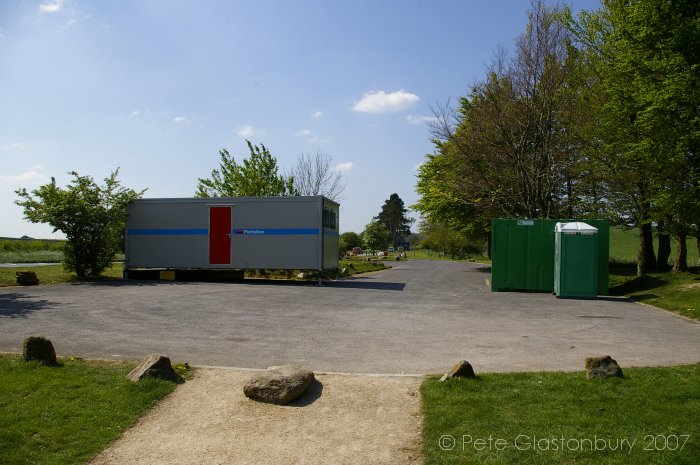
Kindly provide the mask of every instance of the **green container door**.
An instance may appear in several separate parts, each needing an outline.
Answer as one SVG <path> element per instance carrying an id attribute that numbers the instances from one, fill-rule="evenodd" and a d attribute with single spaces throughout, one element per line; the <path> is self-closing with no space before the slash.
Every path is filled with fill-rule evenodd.
<path id="1" fill-rule="evenodd" d="M 595 298 L 598 292 L 597 281 L 598 229 L 585 223 L 575 222 L 557 223 L 555 229 L 555 269 L 554 292 L 559 297 L 574 297 Z"/>
<path id="2" fill-rule="evenodd" d="M 523 219 L 525 220 L 492 220 L 492 290 L 522 290 L 546 292 L 551 292 L 553 280 L 553 261 L 554 257 L 553 238 L 549 222 L 540 220 Z"/>
<path id="3" fill-rule="evenodd" d="M 567 223 L 577 220 L 549 219 L 493 219 L 492 224 L 492 266 L 491 285 L 492 291 L 521 291 L 550 292 L 554 291 L 555 275 L 555 227 L 558 222 Z M 591 225 L 598 229 L 596 262 L 597 266 L 597 294 L 608 295 L 609 220 L 585 220 Z"/>

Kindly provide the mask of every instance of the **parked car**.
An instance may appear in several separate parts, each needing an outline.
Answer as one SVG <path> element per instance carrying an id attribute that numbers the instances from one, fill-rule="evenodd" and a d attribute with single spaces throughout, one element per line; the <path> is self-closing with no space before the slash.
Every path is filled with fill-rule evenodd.
<path id="1" fill-rule="evenodd" d="M 389 247 L 387 250 L 387 252 L 391 253 L 395 252 L 395 251 L 394 247 Z"/>
<path id="2" fill-rule="evenodd" d="M 363 254 L 362 253 L 362 249 L 359 247 L 353 247 L 351 254 L 351 255 L 355 256 Z"/>

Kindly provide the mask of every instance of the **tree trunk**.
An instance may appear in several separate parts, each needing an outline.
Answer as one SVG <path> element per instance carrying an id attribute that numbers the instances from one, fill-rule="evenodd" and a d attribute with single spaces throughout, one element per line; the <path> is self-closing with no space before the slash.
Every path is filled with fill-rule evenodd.
<path id="1" fill-rule="evenodd" d="M 487 255 L 490 261 L 492 258 L 492 236 L 490 231 L 487 237 Z M 700 252 L 700 235 L 698 235 L 698 246 Z"/>
<path id="2" fill-rule="evenodd" d="M 658 228 L 658 249 L 656 265 L 657 270 L 662 271 L 666 271 L 669 269 L 668 260 L 671 254 L 671 236 L 665 229 L 665 222 L 661 221 L 660 220 Z"/>
<path id="3" fill-rule="evenodd" d="M 676 238 L 678 242 L 678 250 L 675 259 L 673 269 L 674 272 L 684 272 L 688 271 L 687 258 L 687 235 L 685 231 L 677 233 Z"/>
<path id="4" fill-rule="evenodd" d="M 567 177 L 566 181 L 567 189 L 567 218 L 574 219 L 573 199 L 572 201 L 573 195 L 572 181 L 570 177 Z"/>
<path id="5" fill-rule="evenodd" d="M 654 252 L 652 224 L 644 221 L 640 226 L 640 245 L 637 260 L 637 275 L 641 276 L 655 270 L 656 258 Z"/>

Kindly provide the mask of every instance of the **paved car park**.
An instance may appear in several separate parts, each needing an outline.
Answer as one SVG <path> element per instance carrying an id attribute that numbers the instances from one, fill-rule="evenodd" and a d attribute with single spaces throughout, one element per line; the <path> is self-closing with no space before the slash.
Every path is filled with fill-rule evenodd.
<path id="1" fill-rule="evenodd" d="M 585 356 L 610 354 L 624 367 L 700 362 L 700 324 L 666 312 L 619 298 L 606 297 L 593 300 L 557 299 L 549 294 L 525 293 L 492 293 L 485 282 L 490 276 L 489 267 L 477 264 L 416 260 L 392 263 L 393 269 L 323 285 L 289 282 L 247 281 L 232 283 L 204 283 L 125 281 L 0 288 L 0 351 L 20 353 L 23 337 L 37 333 L 51 338 L 59 354 L 110 359 L 139 359 L 151 352 L 167 353 L 174 361 L 201 365 L 254 368 L 293 363 L 318 371 L 366 373 L 419 374 L 443 372 L 459 359 L 468 359 L 479 371 L 581 370 Z"/>

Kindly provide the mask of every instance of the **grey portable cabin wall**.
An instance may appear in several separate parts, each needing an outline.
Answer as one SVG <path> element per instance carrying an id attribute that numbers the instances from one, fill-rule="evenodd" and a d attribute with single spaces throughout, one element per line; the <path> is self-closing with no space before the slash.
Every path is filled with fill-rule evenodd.
<path id="1" fill-rule="evenodd" d="M 139 199 L 129 204 L 126 232 L 125 269 L 151 268 L 168 269 L 291 269 L 319 270 L 338 268 L 339 218 L 339 204 L 321 196 L 298 197 L 187 198 Z M 210 263 L 210 242 L 212 238 L 210 210 L 221 207 L 230 209 L 230 229 L 227 234 L 230 241 L 229 263 Z"/>

